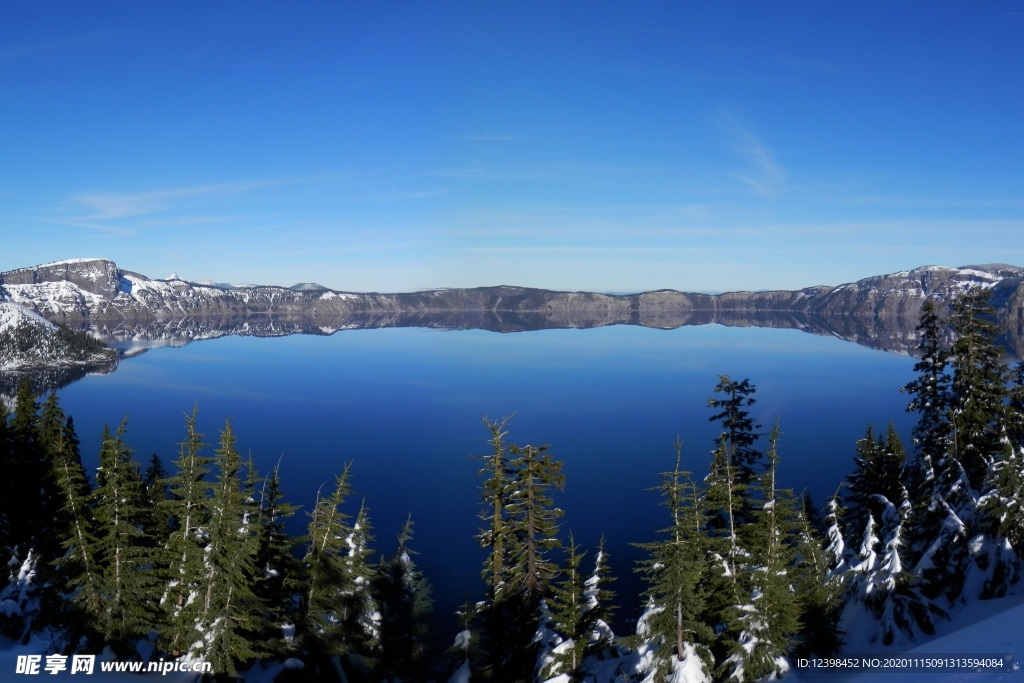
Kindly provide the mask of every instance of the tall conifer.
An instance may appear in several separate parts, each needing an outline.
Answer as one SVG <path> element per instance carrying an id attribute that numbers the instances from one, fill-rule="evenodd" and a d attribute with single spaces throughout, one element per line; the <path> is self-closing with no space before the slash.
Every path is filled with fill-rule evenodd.
<path id="1" fill-rule="evenodd" d="M 167 586 L 162 602 L 166 623 L 161 636 L 161 646 L 175 658 L 186 652 L 199 637 L 196 627 L 200 602 L 196 600 L 204 572 L 204 561 L 210 512 L 205 479 L 209 473 L 212 459 L 202 452 L 206 445 L 197 427 L 198 407 L 185 415 L 186 434 L 179 446 L 179 455 L 175 462 L 175 474 L 167 481 L 171 496 L 166 505 L 171 514 L 173 528 L 168 538 L 165 565 Z"/>
<path id="2" fill-rule="evenodd" d="M 711 552 L 705 532 L 707 517 L 701 494 L 690 473 L 681 469 L 681 443 L 677 440 L 675 444 L 676 457 L 674 470 L 661 474 L 661 484 L 655 489 L 661 493 L 663 506 L 668 507 L 670 526 L 662 530 L 663 540 L 641 545 L 650 554 L 638 569 L 646 578 L 648 586 L 646 593 L 650 602 L 638 628 L 638 636 L 657 649 L 654 676 L 656 681 L 672 680 L 673 672 L 685 666 L 711 674 L 714 664 L 711 647 L 716 638 L 713 628 L 719 626 L 713 615 L 709 620 L 708 577 L 720 575 L 719 566 L 709 566 L 708 558 Z"/>
<path id="3" fill-rule="evenodd" d="M 145 549 L 144 526 L 146 515 L 141 479 L 138 468 L 123 438 L 126 426 L 124 420 L 113 435 L 106 428 L 99 459 L 100 465 L 96 479 L 97 485 L 92 497 L 97 530 L 96 558 L 101 568 L 100 581 L 104 607 L 96 622 L 102 637 L 122 656 L 135 656 L 134 641 L 152 630 L 158 621 L 157 614 L 158 585 L 152 571 L 152 555 Z"/>

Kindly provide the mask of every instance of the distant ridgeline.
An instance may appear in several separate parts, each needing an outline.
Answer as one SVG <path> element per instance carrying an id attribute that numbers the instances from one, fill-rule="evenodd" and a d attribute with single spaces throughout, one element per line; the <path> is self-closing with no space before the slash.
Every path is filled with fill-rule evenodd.
<path id="1" fill-rule="evenodd" d="M 307 504 L 306 534 L 291 537 L 283 524 L 297 509 L 283 498 L 277 470 L 261 474 L 238 451 L 230 418 L 212 451 L 196 428 L 196 411 L 187 417 L 178 457 L 167 469 L 155 453 L 144 471 L 124 439 L 125 425 L 103 434 L 98 469 L 91 479 L 84 468 L 73 424 L 52 393 L 43 403 L 21 382 L 13 414 L 0 413 L 0 555 L 9 571 L 0 577 L 0 639 L 43 654 L 95 653 L 102 660 L 208 662 L 220 680 L 339 681 L 540 683 L 749 682 L 774 679 L 803 662 L 895 644 L 904 649 L 929 638 L 972 603 L 1020 591 L 1024 553 L 1024 363 L 1013 372 L 1000 361 L 988 290 L 975 289 L 955 301 L 949 320 L 954 343 L 945 347 L 933 303 L 925 303 L 919 320 L 917 378 L 903 386 L 917 419 L 908 450 L 891 424 L 883 436 L 869 427 L 857 445 L 852 472 L 821 513 L 809 500 L 777 485 L 779 421 L 767 436 L 750 411 L 757 387 L 722 375 L 706 403 L 719 430 L 709 462 L 693 473 L 682 468 L 681 443 L 657 483 L 666 525 L 653 541 L 642 543 L 643 612 L 634 623 L 616 623 L 612 565 L 603 543 L 584 550 L 560 526 L 564 512 L 556 502 L 567 481 L 560 462 L 542 448 L 510 442 L 508 418 L 484 421 L 490 448 L 470 466 L 480 469 L 478 533 L 482 570 L 476 599 L 460 609 L 460 629 L 447 652 L 432 652 L 430 581 L 414 562 L 412 515 L 389 553 L 373 563 L 372 505 L 354 495 L 349 464 Z M 451 550 L 434 546 L 423 553 L 445 557 Z"/>
<path id="2" fill-rule="evenodd" d="M 997 323 L 1005 330 L 1002 341 L 1012 357 L 1024 354 L 1024 268 L 1001 264 L 951 268 L 927 266 L 837 286 L 817 286 L 794 291 L 734 292 L 712 295 L 663 290 L 627 295 L 555 291 L 509 286 L 432 290 L 408 293 L 356 293 L 335 291 L 309 282 L 290 287 L 199 283 L 177 278 L 153 279 L 121 268 L 107 259 L 76 259 L 0 273 L 0 301 L 16 304 L 53 322 L 88 332 L 110 343 L 130 339 L 172 344 L 228 335 L 281 336 L 291 334 L 330 334 L 341 329 L 395 327 L 428 327 L 449 329 L 481 329 L 503 332 L 624 325 L 636 325 L 664 329 L 712 323 L 725 325 L 800 329 L 815 334 L 830 335 L 878 349 L 907 354 L 916 354 L 915 328 L 923 301 L 932 300 L 944 316 L 957 295 L 973 287 L 991 288 Z"/>

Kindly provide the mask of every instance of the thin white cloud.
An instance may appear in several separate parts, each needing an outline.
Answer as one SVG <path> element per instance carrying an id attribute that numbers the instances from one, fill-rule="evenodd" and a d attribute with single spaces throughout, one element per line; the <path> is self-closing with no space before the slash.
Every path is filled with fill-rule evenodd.
<path id="1" fill-rule="evenodd" d="M 339 176 L 316 178 L 294 179 L 266 179 L 159 189 L 132 193 L 116 192 L 81 192 L 73 194 L 63 208 L 61 212 L 74 214 L 63 221 L 69 225 L 116 232 L 119 228 L 111 228 L 106 222 L 152 216 L 170 211 L 189 200 L 202 197 L 215 197 L 239 194 L 259 189 L 297 185 L 306 185 L 345 179 Z"/>
<path id="2" fill-rule="evenodd" d="M 744 163 L 744 167 L 732 174 L 744 183 L 756 194 L 767 197 L 775 196 L 782 187 L 786 177 L 785 169 L 779 164 L 771 150 L 763 143 L 745 126 L 741 124 L 729 113 L 723 113 L 721 118 L 722 126 L 733 140 L 731 149 Z"/>
<path id="3" fill-rule="evenodd" d="M 90 193 L 79 193 L 72 196 L 71 203 L 90 211 L 86 218 L 90 220 L 106 220 L 136 217 L 160 212 L 169 209 L 179 200 L 206 195 L 216 195 L 235 194 L 259 188 L 289 183 L 287 181 L 249 181 L 157 190 L 133 193 L 112 193 L 108 192 Z"/>

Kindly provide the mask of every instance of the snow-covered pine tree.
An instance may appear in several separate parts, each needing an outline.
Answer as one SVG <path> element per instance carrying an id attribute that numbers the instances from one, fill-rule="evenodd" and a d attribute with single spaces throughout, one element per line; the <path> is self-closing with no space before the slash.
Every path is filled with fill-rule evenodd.
<path id="1" fill-rule="evenodd" d="M 408 546 L 413 538 L 413 522 L 410 514 L 397 538 L 397 549 L 391 557 L 383 559 L 375 575 L 373 588 L 375 599 L 380 611 L 379 632 L 379 662 L 376 668 L 376 674 L 380 680 L 389 683 L 411 683 L 427 680 L 430 675 L 430 619 L 432 611 L 431 589 L 429 583 L 416 565 L 412 557 L 415 552 Z"/>
<path id="2" fill-rule="evenodd" d="M 250 478 L 247 487 L 251 500 L 249 517 L 257 533 L 256 578 L 253 590 L 263 606 L 264 614 L 259 638 L 273 656 L 286 657 L 295 649 L 294 639 L 285 633 L 285 628 L 290 633 L 294 626 L 296 616 L 295 612 L 294 595 L 300 581 L 301 567 L 293 552 L 298 544 L 297 540 L 289 535 L 285 527 L 286 520 L 295 515 L 297 508 L 283 499 L 278 465 L 265 477 L 257 479 L 255 466 L 250 457 L 246 468 Z"/>
<path id="3" fill-rule="evenodd" d="M 560 580 L 553 585 L 547 604 L 550 612 L 550 637 L 541 642 L 542 651 L 538 662 L 539 680 L 543 681 L 563 674 L 573 681 L 582 680 L 581 668 L 585 655 L 589 634 L 584 621 L 585 598 L 584 593 L 584 578 L 581 572 L 581 563 L 585 555 L 576 543 L 574 536 L 570 531 L 566 545 L 564 564 L 560 572 Z"/>
<path id="4" fill-rule="evenodd" d="M 615 654 L 613 650 L 615 637 L 611 627 L 616 609 L 615 601 L 616 593 L 608 587 L 615 582 L 615 577 L 610 574 L 609 555 L 605 548 L 605 539 L 602 535 L 595 556 L 593 572 L 584 582 L 584 593 L 583 621 L 584 631 L 589 635 L 585 655 L 595 655 L 599 658 Z"/>
<path id="5" fill-rule="evenodd" d="M 937 585 L 924 588 L 937 593 L 936 587 L 953 602 L 1001 595 L 1021 573 L 1020 557 L 1009 549 L 1007 539 L 988 518 L 991 510 L 1003 507 L 993 499 L 1000 496 L 996 479 L 1009 475 L 1017 458 L 1009 438 L 1014 422 L 1009 415 L 1009 371 L 1001 362 L 1001 348 L 996 341 L 1001 329 L 992 321 L 991 290 L 973 287 L 955 301 L 950 322 L 956 337 L 949 356 L 953 372 L 950 384 L 950 411 L 951 433 L 948 449 L 936 466 L 936 490 L 944 508 L 942 526 L 936 539 L 920 560 L 920 576 Z"/>
<path id="6" fill-rule="evenodd" d="M 710 647 L 715 641 L 714 623 L 708 623 L 707 578 L 721 573 L 721 559 L 712 567 L 708 566 L 710 547 L 705 533 L 707 514 L 701 492 L 690 473 L 681 469 L 681 442 L 677 439 L 675 443 L 676 458 L 674 470 L 661 474 L 661 484 L 654 489 L 661 493 L 663 505 L 668 508 L 671 525 L 662 531 L 662 540 L 639 545 L 650 554 L 637 570 L 646 577 L 649 603 L 637 626 L 638 651 L 651 666 L 646 672 L 655 682 L 692 683 L 711 680 L 714 661 Z M 725 601 L 734 603 L 731 597 Z"/>
<path id="7" fill-rule="evenodd" d="M 364 615 L 357 606 L 355 599 L 364 589 L 356 585 L 355 579 L 358 571 L 355 564 L 360 558 L 351 551 L 362 542 L 351 517 L 341 509 L 352 493 L 349 462 L 337 477 L 333 491 L 329 496 L 318 495 L 308 524 L 307 548 L 302 564 L 304 572 L 296 631 L 297 640 L 307 662 L 307 674 L 329 680 L 338 676 L 342 663 L 350 664 L 366 654 L 360 650 L 366 643 Z M 368 519 L 361 522 L 368 533 Z M 370 579 L 368 566 L 362 576 Z"/>
<path id="8" fill-rule="evenodd" d="M 152 570 L 152 555 L 145 546 L 144 529 L 146 514 L 141 478 L 138 467 L 124 441 L 126 422 L 122 422 L 114 434 L 105 427 L 92 503 L 97 532 L 95 557 L 100 567 L 100 582 L 103 608 L 98 616 L 96 626 L 102 637 L 121 658 L 137 657 L 136 642 L 155 629 L 159 621 L 157 605 L 160 587 Z"/>
<path id="9" fill-rule="evenodd" d="M 989 468 L 1003 453 L 1002 439 L 1005 433 L 1008 371 L 1001 361 L 1001 350 L 996 341 L 1000 329 L 993 320 L 994 310 L 990 303 L 991 290 L 973 287 L 955 300 L 950 323 L 957 337 L 949 354 L 953 373 L 950 389 L 951 401 L 951 447 L 949 456 L 958 461 L 967 477 L 967 482 L 974 492 L 981 492 Z"/>
<path id="10" fill-rule="evenodd" d="M 838 625 L 841 606 L 839 584 L 829 580 L 831 572 L 830 559 L 842 551 L 831 546 L 834 542 L 838 547 L 842 542 L 841 535 L 828 541 L 828 548 L 821 535 L 817 515 L 809 496 L 805 492 L 796 520 L 796 555 L 793 567 L 793 586 L 799 603 L 802 626 L 794 644 L 793 656 L 798 657 L 816 656 L 827 657 L 837 652 L 844 642 Z M 827 529 L 832 530 L 831 521 Z"/>
<path id="11" fill-rule="evenodd" d="M 933 633 L 935 621 L 947 612 L 923 590 L 906 559 L 908 520 L 915 519 L 914 512 L 923 509 L 911 499 L 902 479 L 906 471 L 906 456 L 901 442 L 891 422 L 885 437 L 873 442 L 870 427 L 864 438 L 857 443 L 856 471 L 850 476 L 847 518 L 852 521 L 847 528 L 848 537 L 861 539 L 857 556 L 851 559 L 845 579 L 845 604 L 840 626 L 856 640 L 890 644 L 897 641 L 911 641 L 923 634 Z"/>
<path id="12" fill-rule="evenodd" d="M 766 468 L 756 479 L 760 497 L 760 506 L 750 526 L 747 541 L 750 554 L 739 567 L 745 579 L 742 583 L 750 592 L 745 604 L 737 605 L 736 622 L 739 632 L 732 650 L 719 669 L 725 679 L 739 682 L 760 680 L 780 675 L 789 670 L 788 656 L 800 627 L 800 604 L 793 587 L 795 558 L 793 541 L 797 531 L 794 497 L 790 491 L 778 489 L 777 479 L 779 427 L 777 423 L 770 436 Z"/>
<path id="13" fill-rule="evenodd" d="M 368 560 L 374 551 L 371 547 L 373 536 L 368 507 L 364 498 L 347 539 L 348 552 L 344 562 L 345 571 L 344 586 L 338 601 L 338 617 L 341 623 L 343 638 L 348 644 L 348 651 L 342 661 L 350 677 L 371 674 L 379 656 L 379 642 L 380 614 L 371 588 L 376 576 L 376 568 Z"/>
<path id="14" fill-rule="evenodd" d="M 196 599 L 204 572 L 204 559 L 207 542 L 210 511 L 205 479 L 211 470 L 212 458 L 202 452 L 206 445 L 197 428 L 198 407 L 185 415 L 186 436 L 179 446 L 179 454 L 174 463 L 174 475 L 166 482 L 171 495 L 164 505 L 172 521 L 173 527 L 167 541 L 164 562 L 166 587 L 161 601 L 165 622 L 159 641 L 159 646 L 173 657 L 182 656 L 199 637 L 196 627 L 200 603 Z"/>
<path id="15" fill-rule="evenodd" d="M 749 589 L 744 580 L 743 564 L 750 555 L 740 535 L 749 528 L 739 523 L 740 507 L 750 507 L 748 488 L 739 488 L 735 469 L 727 452 L 727 445 L 720 442 L 713 453 L 709 474 L 705 477 L 700 509 L 705 518 L 704 531 L 706 535 L 709 571 L 702 577 L 706 588 L 702 619 L 713 627 L 716 637 L 710 645 L 715 662 L 720 662 L 730 655 L 738 635 L 737 608 L 747 602 Z"/>
<path id="16" fill-rule="evenodd" d="M 256 547 L 256 528 L 248 518 L 249 509 L 247 498 L 243 489 L 242 464 L 231 422 L 227 419 L 213 457 L 217 475 L 210 488 L 210 516 L 203 572 L 195 600 L 199 603 L 196 626 L 201 639 L 190 649 L 189 654 L 210 662 L 215 671 L 235 678 L 241 664 L 267 654 L 257 638 L 262 626 L 263 607 L 253 590 L 258 570 L 255 563 Z"/>
<path id="17" fill-rule="evenodd" d="M 558 520 L 564 512 L 554 504 L 553 491 L 564 489 L 564 476 L 561 471 L 562 463 L 547 453 L 547 447 L 510 445 L 510 467 L 515 483 L 511 490 L 506 508 L 509 537 L 513 550 L 509 572 L 510 604 L 518 614 L 514 622 L 506 624 L 506 635 L 512 648 L 506 660 L 504 673 L 514 677 L 506 680 L 531 681 L 535 675 L 538 644 L 533 640 L 544 612 L 544 602 L 549 594 L 550 583 L 557 573 L 557 565 L 550 559 L 550 553 L 562 547 L 558 535 Z"/>
<path id="18" fill-rule="evenodd" d="M 848 479 L 846 501 L 846 532 L 849 537 L 857 537 L 864 528 L 868 516 L 873 513 L 876 523 L 881 509 L 891 503 L 898 511 L 907 501 L 907 493 L 902 481 L 905 451 L 892 423 L 890 423 L 886 436 L 875 439 L 872 426 L 868 425 L 865 436 L 856 443 L 855 469 Z M 879 551 L 881 547 L 874 547 L 875 552 Z"/>

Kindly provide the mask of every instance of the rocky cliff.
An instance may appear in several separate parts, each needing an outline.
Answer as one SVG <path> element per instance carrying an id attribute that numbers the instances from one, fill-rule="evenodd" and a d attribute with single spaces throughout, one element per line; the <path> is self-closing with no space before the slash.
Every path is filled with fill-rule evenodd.
<path id="1" fill-rule="evenodd" d="M 462 329 L 475 328 L 506 332 L 550 328 L 583 328 L 626 323 L 668 329 L 685 325 L 715 323 L 727 325 L 783 327 L 833 335 L 889 351 L 913 352 L 918 311 L 926 298 L 945 308 L 958 293 L 971 286 L 991 287 L 1011 353 L 1021 356 L 1024 319 L 1024 267 L 989 265 L 952 268 L 928 266 L 840 285 L 812 287 L 795 291 L 733 292 L 713 295 L 663 290 L 627 295 L 554 291 L 508 286 L 433 290 L 409 293 L 356 293 L 336 291 L 306 282 L 292 287 L 211 285 L 177 279 L 154 279 L 123 269 L 106 259 L 78 259 L 0 273 L 0 300 L 19 304 L 52 321 L 89 331 L 107 339 L 162 339 L 179 341 L 230 334 L 276 335 L 298 333 L 326 334 L 346 328 L 417 326 Z"/>

